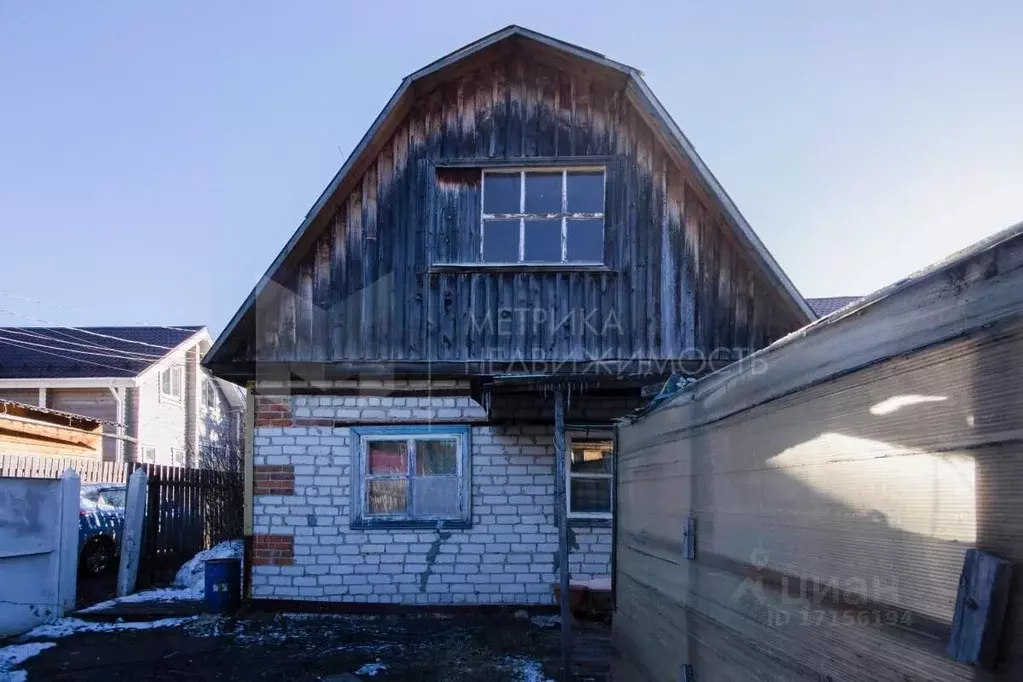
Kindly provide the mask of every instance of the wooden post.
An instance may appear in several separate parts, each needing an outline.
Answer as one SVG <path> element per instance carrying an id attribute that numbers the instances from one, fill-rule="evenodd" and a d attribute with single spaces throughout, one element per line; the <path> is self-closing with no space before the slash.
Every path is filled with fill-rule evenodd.
<path id="1" fill-rule="evenodd" d="M 126 596 L 135 590 L 141 547 L 142 534 L 146 508 L 147 476 L 145 470 L 140 468 L 130 476 L 126 498 L 125 516 L 121 541 L 121 552 L 117 584 L 117 596 Z"/>
<path id="2" fill-rule="evenodd" d="M 251 598 L 251 589 L 253 530 L 253 512 L 254 463 L 255 393 L 256 384 L 250 381 L 247 386 L 243 436 L 244 440 L 242 456 L 243 478 L 243 534 L 242 599 L 247 600 Z"/>
<path id="3" fill-rule="evenodd" d="M 562 679 L 568 682 L 572 679 L 572 645 L 571 628 L 572 616 L 570 608 L 571 603 L 567 519 L 567 465 L 565 419 L 566 389 L 558 387 L 554 392 L 554 434 L 556 479 L 555 512 L 558 525 L 560 600 L 563 670 Z"/>

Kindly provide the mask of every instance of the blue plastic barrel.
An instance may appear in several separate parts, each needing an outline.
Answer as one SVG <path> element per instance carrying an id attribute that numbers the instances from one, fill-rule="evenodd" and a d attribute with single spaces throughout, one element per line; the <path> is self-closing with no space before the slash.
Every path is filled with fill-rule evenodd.
<path id="1" fill-rule="evenodd" d="M 224 559 L 213 559 L 205 561 L 205 593 L 204 602 L 207 611 L 214 613 L 226 613 L 237 609 L 240 603 L 240 584 L 241 560 L 237 558 L 226 558 Z"/>

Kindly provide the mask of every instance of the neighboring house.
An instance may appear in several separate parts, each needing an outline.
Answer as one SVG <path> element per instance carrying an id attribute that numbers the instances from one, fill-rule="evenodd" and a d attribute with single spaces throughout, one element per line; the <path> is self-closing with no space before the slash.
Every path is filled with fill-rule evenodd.
<path id="1" fill-rule="evenodd" d="M 203 361 L 215 375 L 254 387 L 254 445 L 246 533 L 250 535 L 252 598 L 405 603 L 550 603 L 563 539 L 574 579 L 609 575 L 613 507 L 614 420 L 641 405 L 674 372 L 696 376 L 730 363 L 813 320 L 812 312 L 635 70 L 586 50 L 513 25 L 465 47 L 404 78 L 400 87 Z M 568 499 L 556 502 L 557 460 L 564 462 Z"/>
<path id="2" fill-rule="evenodd" d="M 244 406 L 242 389 L 209 376 L 199 363 L 212 341 L 205 327 L 165 327 L 141 326 L 69 328 L 47 327 L 0 328 L 0 398 L 103 420 L 103 459 L 109 461 L 130 461 L 195 466 L 204 447 L 229 440 L 238 444 Z"/>
<path id="3" fill-rule="evenodd" d="M 823 317 L 831 313 L 841 309 L 862 297 L 854 296 L 840 296 L 838 297 L 808 298 L 806 300 L 817 317 Z"/>
<path id="4" fill-rule="evenodd" d="M 25 455 L 70 456 L 98 460 L 102 458 L 103 434 L 103 422 L 97 419 L 58 411 L 0 398 L 0 455 Z"/>

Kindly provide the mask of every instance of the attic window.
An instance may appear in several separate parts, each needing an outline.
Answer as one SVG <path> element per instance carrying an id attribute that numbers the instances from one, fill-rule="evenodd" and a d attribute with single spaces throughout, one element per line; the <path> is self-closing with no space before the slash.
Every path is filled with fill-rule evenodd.
<path id="1" fill-rule="evenodd" d="M 161 371 L 159 375 L 160 393 L 162 399 L 169 399 L 175 401 L 180 401 L 182 397 L 183 379 L 183 367 L 179 366 L 172 366 Z"/>
<path id="2" fill-rule="evenodd" d="M 604 194 L 605 176 L 603 168 L 566 168 L 537 170 L 511 169 L 483 170 L 483 198 L 481 260 L 486 263 L 603 263 L 604 245 Z"/>

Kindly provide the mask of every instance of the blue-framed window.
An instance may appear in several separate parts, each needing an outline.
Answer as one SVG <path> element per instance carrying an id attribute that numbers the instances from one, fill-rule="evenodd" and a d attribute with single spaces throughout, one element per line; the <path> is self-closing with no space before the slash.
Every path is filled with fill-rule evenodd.
<path id="1" fill-rule="evenodd" d="M 352 485 L 352 527 L 392 526 L 411 527 L 468 527 L 471 522 L 470 487 L 470 428 L 466 426 L 397 426 L 352 427 L 353 480 Z"/>

